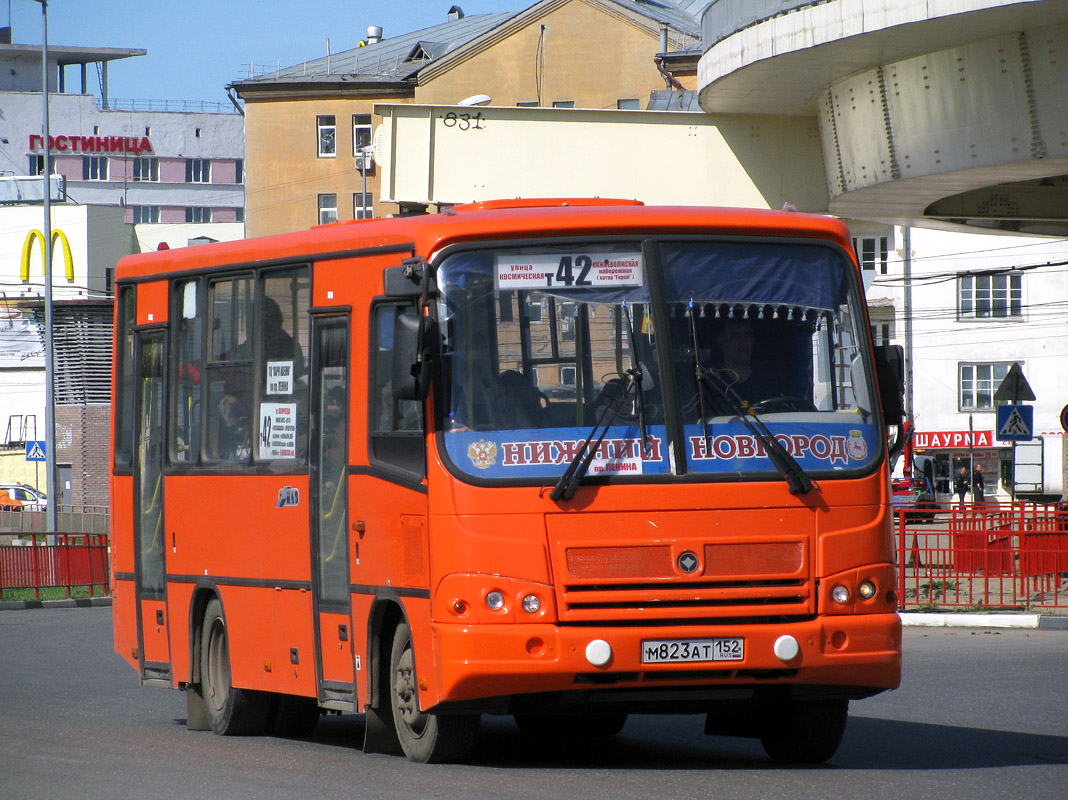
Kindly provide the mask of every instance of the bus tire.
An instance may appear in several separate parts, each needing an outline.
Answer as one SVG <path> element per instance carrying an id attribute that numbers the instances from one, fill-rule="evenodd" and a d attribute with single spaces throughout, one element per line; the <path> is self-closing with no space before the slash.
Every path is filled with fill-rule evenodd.
<path id="1" fill-rule="evenodd" d="M 769 757 L 775 762 L 795 764 L 816 764 L 825 762 L 835 754 L 843 736 L 848 716 L 848 700 L 841 699 L 806 701 L 789 701 L 780 706 L 769 715 L 760 738 L 761 743 Z"/>
<path id="2" fill-rule="evenodd" d="M 206 607 L 202 629 L 201 654 L 201 690 L 211 730 L 220 735 L 249 735 L 261 733 L 264 729 L 270 707 L 268 695 L 248 690 L 235 688 L 232 684 L 227 632 L 220 601 L 216 598 L 211 600 Z"/>
<path id="3" fill-rule="evenodd" d="M 389 700 L 396 731 L 402 750 L 410 761 L 424 763 L 448 763 L 463 760 L 475 751 L 480 721 L 479 715 L 440 715 L 422 712 L 419 708 L 419 702 L 410 629 L 406 622 L 400 622 L 394 633 L 390 656 L 389 687 Z"/>
<path id="4" fill-rule="evenodd" d="M 316 698 L 305 697 L 282 694 L 272 695 L 266 726 L 267 731 L 272 735 L 287 738 L 303 738 L 311 735 L 317 727 L 321 715 Z"/>

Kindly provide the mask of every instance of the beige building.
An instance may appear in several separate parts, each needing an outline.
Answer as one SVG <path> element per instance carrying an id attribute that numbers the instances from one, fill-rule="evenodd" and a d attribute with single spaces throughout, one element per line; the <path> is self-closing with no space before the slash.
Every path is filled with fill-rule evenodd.
<path id="1" fill-rule="evenodd" d="M 700 13 L 708 2 L 693 0 L 648 4 L 631 0 L 542 0 L 521 12 L 466 16 L 454 5 L 443 23 L 398 37 L 377 39 L 369 28 L 369 41 L 356 48 L 231 85 L 246 105 L 246 226 L 249 237 L 305 229 L 315 224 L 398 212 L 397 204 L 381 203 L 381 170 L 370 154 L 370 146 L 382 120 L 374 115 L 375 103 L 453 105 L 472 98 L 491 105 L 634 110 L 647 107 L 650 92 L 667 89 L 696 89 L 696 56 L 700 33 Z M 541 154 L 517 150 L 515 157 L 533 166 L 543 159 Z M 476 109 L 470 131 L 472 137 L 480 134 Z"/>

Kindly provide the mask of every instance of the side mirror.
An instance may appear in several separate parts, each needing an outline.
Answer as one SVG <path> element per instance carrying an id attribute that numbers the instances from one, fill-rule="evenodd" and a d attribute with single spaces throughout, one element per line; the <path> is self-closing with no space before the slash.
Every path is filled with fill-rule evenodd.
<path id="1" fill-rule="evenodd" d="M 431 377 L 429 351 L 425 343 L 433 340 L 435 325 L 429 318 L 406 314 L 398 314 L 394 321 L 394 328 L 392 362 L 392 381 L 394 398 L 402 400 L 424 400 L 429 392 Z"/>
<path id="2" fill-rule="evenodd" d="M 881 345 L 874 348 L 877 380 L 884 421 L 887 426 L 900 426 L 904 420 L 904 357 L 903 348 L 899 345 Z"/>

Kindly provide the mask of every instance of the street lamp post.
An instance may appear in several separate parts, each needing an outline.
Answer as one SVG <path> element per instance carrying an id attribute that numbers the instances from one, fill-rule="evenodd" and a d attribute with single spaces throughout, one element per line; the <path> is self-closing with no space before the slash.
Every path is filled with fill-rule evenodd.
<path id="1" fill-rule="evenodd" d="M 51 164 L 49 137 L 49 85 L 47 0 L 35 0 L 42 5 L 42 44 L 43 148 L 44 152 L 43 169 L 43 235 L 45 293 L 45 384 L 46 469 L 47 519 L 47 532 L 54 534 L 57 529 L 57 514 L 55 432 L 53 314 L 52 281 L 52 234 L 50 192 Z"/>

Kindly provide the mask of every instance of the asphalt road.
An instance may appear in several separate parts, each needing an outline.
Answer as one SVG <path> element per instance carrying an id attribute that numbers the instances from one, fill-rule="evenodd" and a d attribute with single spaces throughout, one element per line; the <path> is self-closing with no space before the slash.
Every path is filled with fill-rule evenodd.
<path id="1" fill-rule="evenodd" d="M 756 741 L 703 736 L 701 717 L 633 716 L 618 738 L 599 741 L 540 741 L 521 736 L 508 718 L 485 718 L 478 763 L 433 767 L 361 752 L 363 717 L 356 715 L 327 717 L 311 740 L 219 737 L 184 729 L 185 702 L 181 693 L 139 687 L 135 673 L 112 652 L 110 608 L 0 611 L 0 799 L 71 798 L 447 798 L 507 800 L 513 798 L 791 798 L 1007 798 L 1064 800 L 1068 787 L 1068 631 L 1032 630 L 907 629 L 903 688 L 853 704 L 845 738 L 837 756 L 824 767 L 799 769 L 772 766 Z"/>

